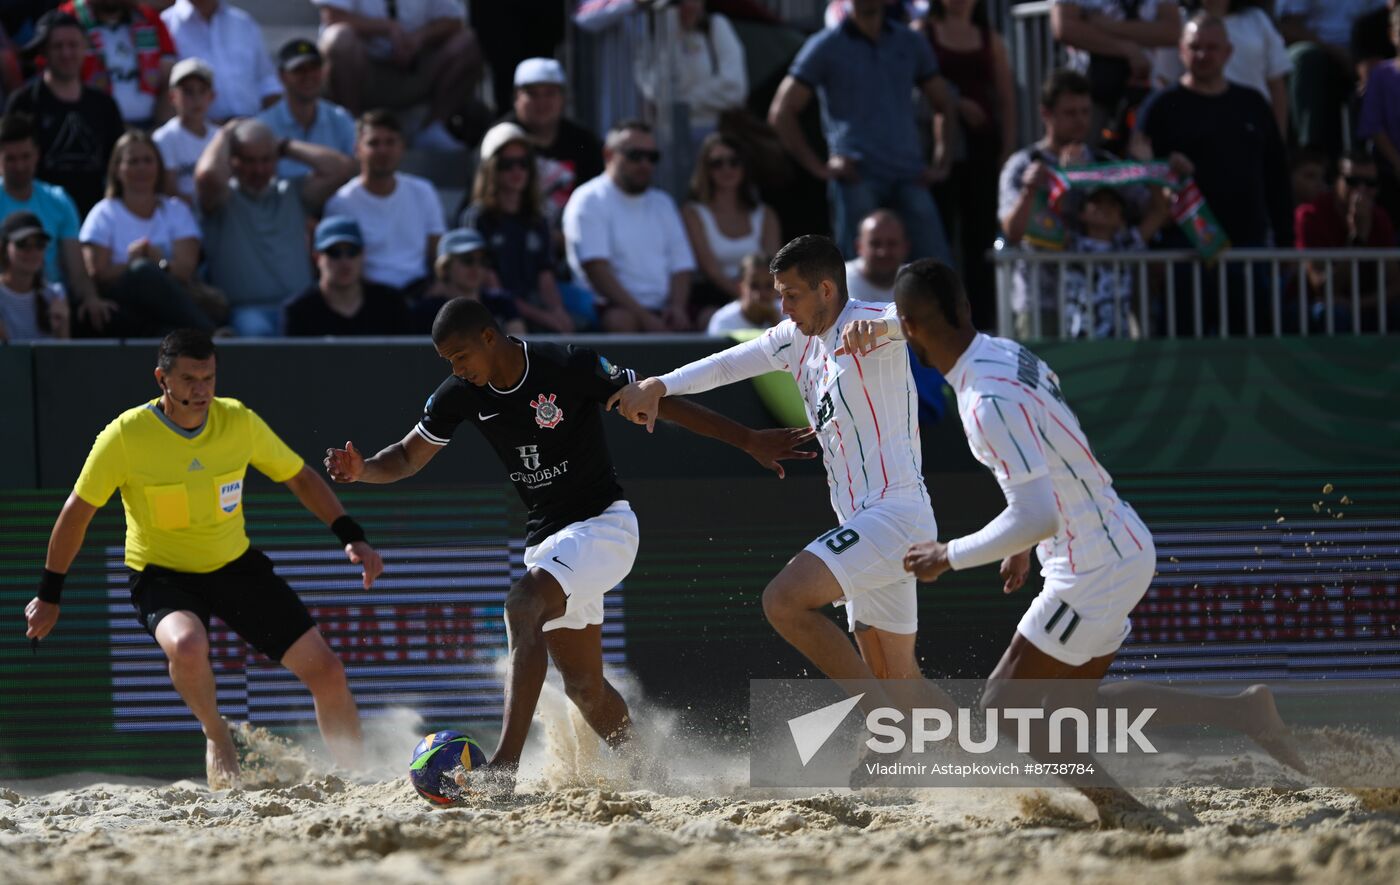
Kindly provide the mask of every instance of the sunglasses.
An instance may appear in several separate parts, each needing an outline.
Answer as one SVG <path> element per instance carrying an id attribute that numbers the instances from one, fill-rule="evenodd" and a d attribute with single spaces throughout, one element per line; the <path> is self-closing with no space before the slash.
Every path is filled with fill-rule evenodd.
<path id="1" fill-rule="evenodd" d="M 23 251 L 42 251 L 46 249 L 48 244 L 48 240 L 38 237 L 30 237 L 17 242 L 11 242 L 15 247 Z"/>
<path id="2" fill-rule="evenodd" d="M 733 155 L 728 155 L 724 156 L 712 157 L 707 160 L 708 169 L 716 170 L 726 168 L 742 168 L 743 164 L 737 156 Z"/>
<path id="3" fill-rule="evenodd" d="M 654 165 L 660 162 L 661 154 L 659 150 L 629 149 L 621 152 L 624 159 L 630 162 L 635 163 L 648 162 Z"/>
<path id="4" fill-rule="evenodd" d="M 1379 189 L 1379 178 L 1367 176 L 1345 176 L 1344 180 L 1347 185 L 1351 187 L 1364 187 L 1372 189 Z"/>
<path id="5" fill-rule="evenodd" d="M 469 253 L 471 254 L 459 255 L 454 256 L 455 260 L 459 263 L 465 266 L 472 267 L 485 266 L 485 257 L 477 253 Z"/>
<path id="6" fill-rule="evenodd" d="M 338 260 L 359 257 L 362 253 L 362 248 L 349 245 L 337 245 L 324 250 L 324 254 L 329 258 L 334 260 Z"/>
<path id="7" fill-rule="evenodd" d="M 514 170 L 528 170 L 531 160 L 527 157 L 508 157 L 497 160 L 497 169 L 502 172 L 506 172 Z"/>

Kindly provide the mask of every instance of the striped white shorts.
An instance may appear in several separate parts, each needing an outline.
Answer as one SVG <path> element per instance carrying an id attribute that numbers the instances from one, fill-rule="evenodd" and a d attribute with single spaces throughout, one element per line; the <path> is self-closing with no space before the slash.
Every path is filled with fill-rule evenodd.
<path id="1" fill-rule="evenodd" d="M 1156 569 L 1156 549 L 1149 539 L 1144 549 L 1122 560 L 1074 575 L 1045 577 L 1044 586 L 1018 624 L 1017 630 L 1025 639 L 1050 656 L 1070 666 L 1079 666 L 1093 659 L 1116 652 L 1131 631 L 1130 613 L 1148 589 Z"/>

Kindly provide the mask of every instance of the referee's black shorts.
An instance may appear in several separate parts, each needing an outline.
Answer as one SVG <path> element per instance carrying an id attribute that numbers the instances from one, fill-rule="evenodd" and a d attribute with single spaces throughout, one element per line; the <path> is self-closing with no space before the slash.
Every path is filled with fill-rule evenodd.
<path id="1" fill-rule="evenodd" d="M 154 637 L 158 625 L 163 618 L 176 611 L 189 611 L 199 618 L 208 631 L 211 615 L 216 615 L 233 631 L 270 660 L 279 661 L 296 641 L 316 625 L 310 613 L 292 588 L 274 572 L 272 563 L 264 553 L 250 547 L 243 555 L 210 573 L 181 572 L 154 565 L 130 573 L 131 600 L 142 626 Z"/>

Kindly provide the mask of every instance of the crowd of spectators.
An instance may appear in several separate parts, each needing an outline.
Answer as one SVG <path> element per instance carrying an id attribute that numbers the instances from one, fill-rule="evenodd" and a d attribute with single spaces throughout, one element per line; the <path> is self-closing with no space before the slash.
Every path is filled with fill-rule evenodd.
<path id="1" fill-rule="evenodd" d="M 0 16 L 0 82 L 6 109 L 0 124 L 0 338 L 155 335 L 185 325 L 237 336 L 423 334 L 446 298 L 480 299 L 511 332 L 730 332 L 779 320 L 765 259 L 796 233 L 828 232 L 848 256 L 847 285 L 854 298 L 888 301 L 897 269 L 912 258 L 937 257 L 955 264 L 968 281 L 979 325 L 996 319 L 990 247 L 1065 250 L 1087 256 L 1191 245 L 1171 210 L 1189 181 L 1233 247 L 1394 247 L 1400 194 L 1400 11 L 1388 0 L 1053 0 L 1048 21 L 1069 65 L 1046 74 L 1039 102 L 1043 134 L 1018 131 L 1016 82 L 1005 40 L 990 24 L 984 0 L 832 0 L 825 21 L 759 96 L 748 72 L 752 21 L 774 23 L 772 14 L 748 0 L 676 0 L 674 44 L 636 59 L 631 77 L 650 116 L 660 100 L 685 106 L 690 125 L 665 146 L 693 162 L 687 194 L 664 190 L 657 133 L 646 119 L 624 119 L 597 133 L 565 114 L 576 84 L 554 56 L 565 32 L 559 3 L 446 0 L 286 0 L 313 7 L 321 25 L 269 52 L 257 20 L 230 0 L 76 0 L 22 4 Z M 1011 307 L 1019 335 L 1053 324 L 1072 337 L 1137 335 L 1138 274 L 1091 263 L 1013 268 Z M 1123 161 L 1167 161 L 1175 186 L 1136 182 L 1065 190 L 1059 171 Z M 469 190 L 450 214 L 434 181 L 404 170 L 409 151 L 444 155 L 472 172 Z M 1313 259 L 1297 265 L 1312 298 L 1330 286 L 1377 288 L 1376 272 L 1338 272 Z M 653 2 L 602 0 L 584 5 L 624 17 Z M 825 202 L 825 217 L 792 209 L 802 187 Z M 1223 278 L 1233 294 L 1252 270 L 1235 262 Z M 1238 322 L 1234 295 L 1227 313 L 1205 319 L 1209 327 Z M 1206 305 L 1215 305 L 1216 273 L 1205 275 Z M 1368 291 L 1362 308 L 1368 310 L 1393 293 Z M 1400 271 L 1382 276 L 1400 291 Z"/>

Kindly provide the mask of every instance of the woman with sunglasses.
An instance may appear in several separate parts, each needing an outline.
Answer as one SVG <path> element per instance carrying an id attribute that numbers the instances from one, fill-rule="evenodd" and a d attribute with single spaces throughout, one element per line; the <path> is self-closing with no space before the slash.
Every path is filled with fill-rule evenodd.
<path id="1" fill-rule="evenodd" d="M 488 131 L 481 144 L 481 159 L 475 176 L 471 204 L 459 213 L 459 226 L 479 232 L 494 256 L 494 276 L 500 287 L 515 298 L 518 313 L 534 332 L 570 333 L 576 326 L 565 306 L 554 271 L 554 252 L 550 225 L 542 210 L 536 160 L 524 129 L 513 123 L 502 122 Z"/>
<path id="2" fill-rule="evenodd" d="M 773 255 L 781 245 L 781 233 L 777 216 L 772 208 L 760 202 L 756 189 L 750 180 L 743 152 L 737 141 L 721 133 L 711 133 L 702 143 L 690 184 L 691 201 L 682 208 L 682 215 L 699 270 L 691 299 L 691 310 L 696 313 L 697 327 L 704 329 L 715 310 L 739 298 L 742 275 L 741 263 L 746 256 L 755 253 Z"/>
<path id="3" fill-rule="evenodd" d="M 46 283 L 43 277 L 46 249 L 50 239 L 36 214 L 21 211 L 10 214 L 0 226 L 0 242 L 4 243 L 0 256 L 0 342 L 16 343 L 49 338 L 70 338 L 68 305 L 63 288 L 55 283 Z"/>

